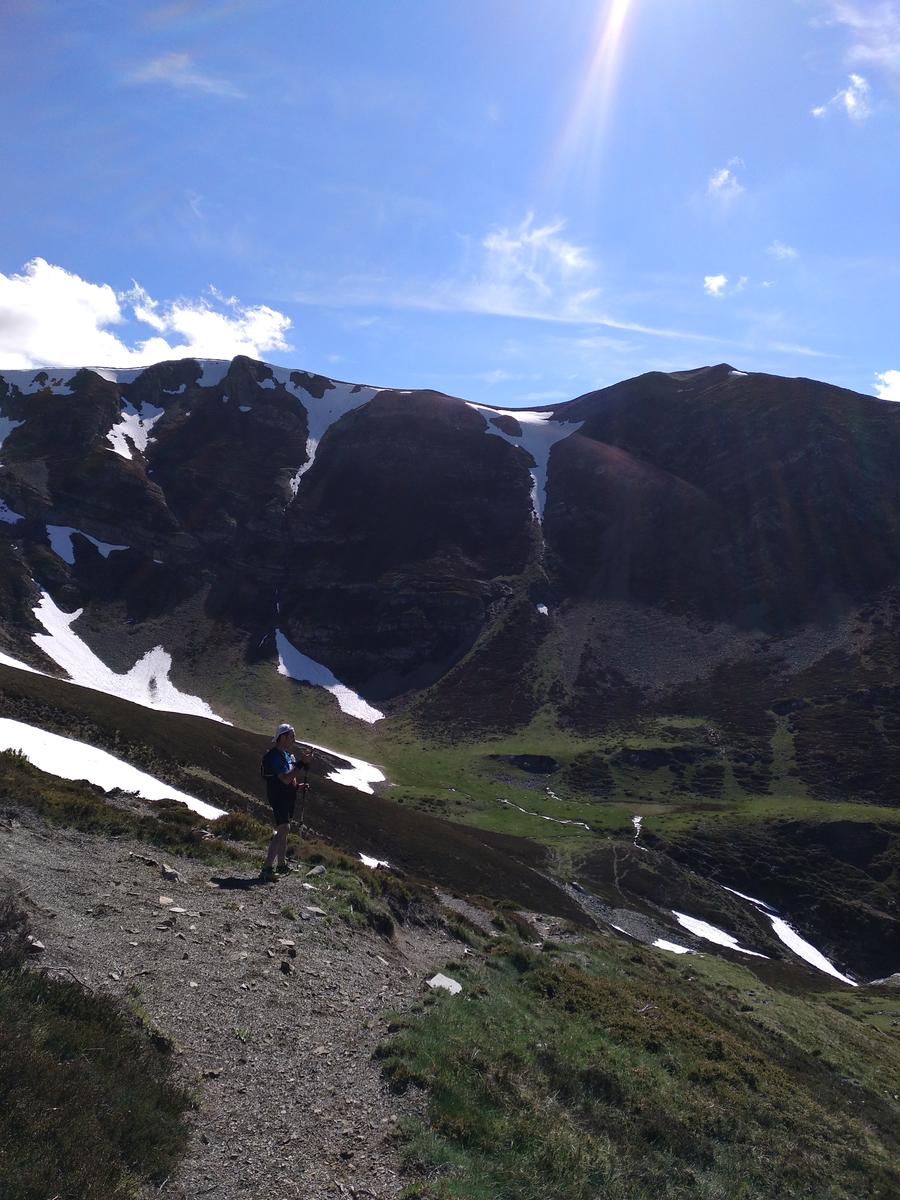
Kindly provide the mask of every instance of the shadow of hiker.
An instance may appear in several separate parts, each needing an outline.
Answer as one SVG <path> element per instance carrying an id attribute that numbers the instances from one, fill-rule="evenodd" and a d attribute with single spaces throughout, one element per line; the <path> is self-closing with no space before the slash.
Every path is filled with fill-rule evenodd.
<path id="1" fill-rule="evenodd" d="M 249 877 L 251 878 L 230 876 L 212 876 L 208 883 L 223 890 L 249 890 L 256 887 L 269 887 L 271 883 L 257 876 Z"/>

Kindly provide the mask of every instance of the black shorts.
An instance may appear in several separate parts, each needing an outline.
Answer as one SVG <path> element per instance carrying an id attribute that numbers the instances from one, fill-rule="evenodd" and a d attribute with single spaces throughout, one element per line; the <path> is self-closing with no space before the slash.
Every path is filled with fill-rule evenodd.
<path id="1" fill-rule="evenodd" d="M 276 797 L 272 796 L 269 800 L 274 816 L 274 822 L 275 826 L 289 823 L 294 818 L 296 803 L 296 789 L 291 788 Z"/>

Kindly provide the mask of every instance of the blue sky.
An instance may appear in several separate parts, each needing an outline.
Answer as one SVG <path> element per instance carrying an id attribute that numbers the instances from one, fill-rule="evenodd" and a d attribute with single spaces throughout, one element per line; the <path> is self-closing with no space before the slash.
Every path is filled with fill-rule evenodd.
<path id="1" fill-rule="evenodd" d="M 900 172 L 900 0 L 440 0 L 5 0 L 0 52 L 0 111 L 5 179 L 0 245 L 0 365 L 121 365 L 189 354 L 222 357 L 241 352 L 348 380 L 406 388 L 432 387 L 491 404 L 519 406 L 565 399 L 650 369 L 672 370 L 728 360 L 740 369 L 809 376 L 900 399 Z"/>

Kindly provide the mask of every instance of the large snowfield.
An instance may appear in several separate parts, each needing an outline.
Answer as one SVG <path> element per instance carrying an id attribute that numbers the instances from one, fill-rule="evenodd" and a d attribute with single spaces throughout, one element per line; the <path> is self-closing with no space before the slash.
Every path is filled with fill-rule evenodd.
<path id="1" fill-rule="evenodd" d="M 202 698 L 179 691 L 168 677 L 172 664 L 171 656 L 160 645 L 147 651 L 126 674 L 113 672 L 70 627 L 82 613 L 80 609 L 68 614 L 59 609 L 47 593 L 43 593 L 33 613 L 47 632 L 33 635 L 33 641 L 51 659 L 67 672 L 72 682 L 151 708 L 200 716 L 218 721 L 222 720 Z"/>

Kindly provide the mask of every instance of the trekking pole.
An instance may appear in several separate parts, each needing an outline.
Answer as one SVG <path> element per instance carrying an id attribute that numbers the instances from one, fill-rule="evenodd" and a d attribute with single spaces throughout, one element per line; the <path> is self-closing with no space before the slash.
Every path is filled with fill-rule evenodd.
<path id="1" fill-rule="evenodd" d="M 303 837 L 305 808 L 309 790 L 308 773 L 309 775 L 309 759 L 303 763 L 303 781 L 301 785 L 301 789 L 303 794 L 301 803 L 300 816 L 300 821 L 299 821 L 301 837 Z"/>

